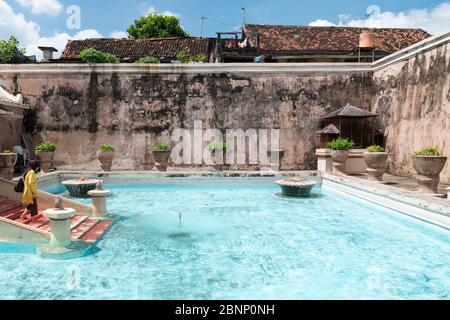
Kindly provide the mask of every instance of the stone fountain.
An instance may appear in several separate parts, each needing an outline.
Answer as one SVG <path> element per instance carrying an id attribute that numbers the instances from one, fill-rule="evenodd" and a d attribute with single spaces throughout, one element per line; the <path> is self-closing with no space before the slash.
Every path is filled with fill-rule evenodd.
<path id="1" fill-rule="evenodd" d="M 81 198 L 89 197 L 88 192 L 96 189 L 96 187 L 99 182 L 99 180 L 83 178 L 79 178 L 81 179 L 67 180 L 62 182 L 62 183 L 67 189 L 72 197 L 76 197 Z"/>
<path id="2" fill-rule="evenodd" d="M 293 197 L 310 197 L 312 190 L 317 183 L 317 182 L 310 180 L 303 179 L 298 177 L 294 177 L 294 178 L 282 180 L 279 180 L 275 182 L 277 184 L 281 187 L 283 195 Z"/>

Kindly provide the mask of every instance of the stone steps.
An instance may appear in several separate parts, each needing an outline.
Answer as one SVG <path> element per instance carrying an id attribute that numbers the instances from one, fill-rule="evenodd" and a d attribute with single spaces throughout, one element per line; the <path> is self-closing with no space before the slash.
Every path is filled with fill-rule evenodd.
<path id="1" fill-rule="evenodd" d="M 96 243 L 110 227 L 114 222 L 111 220 L 102 220 L 90 218 L 86 216 L 76 216 L 71 219 L 71 238 L 74 240 L 80 240 L 90 244 Z M 0 198 L 0 217 L 10 220 L 23 225 L 35 228 L 48 233 L 50 232 L 50 220 L 46 217 L 43 216 L 42 211 L 38 212 L 40 214 L 32 219 L 20 219 L 21 214 L 26 207 L 17 202 L 11 201 L 4 198 Z"/>

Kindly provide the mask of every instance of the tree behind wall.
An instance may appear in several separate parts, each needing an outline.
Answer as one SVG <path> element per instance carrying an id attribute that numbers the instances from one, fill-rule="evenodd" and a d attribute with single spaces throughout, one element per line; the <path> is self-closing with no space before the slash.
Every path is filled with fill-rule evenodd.
<path id="1" fill-rule="evenodd" d="M 16 37 L 12 36 L 7 40 L 0 40 L 0 63 L 18 63 L 22 61 L 23 60 L 23 56 L 25 53 L 25 49 L 19 49 L 19 42 Z"/>
<path id="2" fill-rule="evenodd" d="M 130 26 L 127 30 L 130 38 L 138 39 L 147 38 L 181 37 L 187 37 L 190 35 L 181 27 L 179 18 L 172 16 L 168 16 L 160 14 L 153 13 L 142 17 L 134 21 L 134 24 Z"/>

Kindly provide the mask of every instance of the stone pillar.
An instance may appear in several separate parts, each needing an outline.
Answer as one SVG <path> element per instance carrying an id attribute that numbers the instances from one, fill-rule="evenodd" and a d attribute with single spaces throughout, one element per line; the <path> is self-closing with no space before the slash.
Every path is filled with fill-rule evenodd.
<path id="1" fill-rule="evenodd" d="M 107 190 L 101 190 L 95 189 L 97 190 L 92 190 L 88 192 L 88 195 L 92 197 L 92 203 L 94 207 L 94 217 L 100 217 L 104 216 L 107 212 L 107 204 L 106 200 L 107 196 L 109 196 L 111 192 Z"/>
<path id="2" fill-rule="evenodd" d="M 317 149 L 316 151 L 316 155 L 318 158 L 318 165 L 317 170 L 320 172 L 332 172 L 333 170 L 333 162 L 331 156 L 331 151 L 327 149 Z"/>
<path id="3" fill-rule="evenodd" d="M 43 214 L 46 217 L 50 219 L 50 232 L 51 234 L 50 245 L 54 247 L 65 247 L 71 245 L 71 218 L 76 215 L 76 210 L 69 208 L 62 209 L 49 209 L 44 211 Z"/>

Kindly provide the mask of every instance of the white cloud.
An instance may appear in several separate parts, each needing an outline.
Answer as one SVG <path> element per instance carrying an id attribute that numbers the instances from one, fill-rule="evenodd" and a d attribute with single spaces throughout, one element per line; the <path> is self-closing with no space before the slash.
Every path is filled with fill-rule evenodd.
<path id="1" fill-rule="evenodd" d="M 151 6 L 145 9 L 144 8 L 143 14 L 147 15 L 151 14 L 155 14 L 155 13 L 164 15 L 165 16 L 172 16 L 178 17 L 182 16 L 178 13 L 176 13 L 169 11 L 158 12 L 155 8 L 156 7 Z"/>
<path id="2" fill-rule="evenodd" d="M 39 37 L 39 26 L 35 23 L 31 21 L 27 21 L 23 15 L 24 14 L 16 14 L 13 10 L 10 5 L 3 0 L 0 0 L 0 39 L 7 39 L 13 35 L 17 37 L 22 44 L 32 43 L 38 41 Z"/>
<path id="3" fill-rule="evenodd" d="M 72 36 L 67 33 L 56 33 L 50 37 L 43 37 L 39 38 L 36 42 L 30 43 L 26 46 L 27 51 L 27 55 L 36 55 L 38 62 L 42 57 L 42 52 L 38 48 L 38 46 L 49 46 L 54 47 L 59 51 L 53 57 L 58 58 L 62 53 L 66 45 L 69 40 L 82 40 L 92 38 L 101 38 L 104 36 L 96 30 L 92 29 L 87 29 L 79 32 Z"/>
<path id="4" fill-rule="evenodd" d="M 450 31 L 450 2 L 445 2 L 431 9 L 411 9 L 405 12 L 396 12 L 382 11 L 379 6 L 372 5 L 367 8 L 367 18 L 357 18 L 347 15 L 340 15 L 337 24 L 327 20 L 319 19 L 314 21 L 309 24 L 311 26 L 330 26 L 334 25 L 339 26 L 364 27 L 371 28 L 421 28 L 432 34 Z"/>
<path id="5" fill-rule="evenodd" d="M 57 0 L 16 0 L 21 6 L 31 10 L 32 13 L 37 14 L 46 14 L 52 16 L 58 16 L 61 12 L 63 8 L 63 5 Z"/>
<path id="6" fill-rule="evenodd" d="M 335 24 L 327 20 L 322 19 L 318 19 L 314 21 L 309 24 L 309 26 L 335 26 Z"/>
<path id="7" fill-rule="evenodd" d="M 110 37 L 113 38 L 120 39 L 124 38 L 128 38 L 128 34 L 127 32 L 119 31 L 115 31 L 111 33 Z"/>

